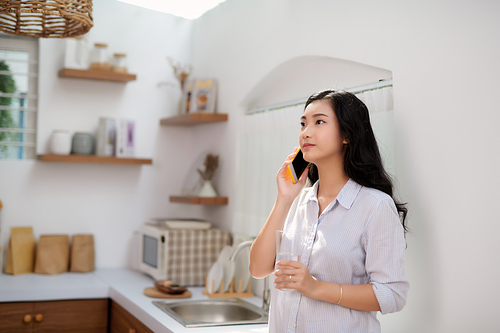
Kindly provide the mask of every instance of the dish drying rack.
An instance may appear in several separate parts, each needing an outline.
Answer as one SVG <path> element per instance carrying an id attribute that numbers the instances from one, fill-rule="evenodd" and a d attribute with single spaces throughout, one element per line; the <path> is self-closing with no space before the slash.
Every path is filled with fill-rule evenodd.
<path id="1" fill-rule="evenodd" d="M 242 281 L 243 280 L 239 279 L 238 284 L 238 289 L 239 290 L 235 291 L 235 278 L 233 277 L 228 291 L 224 293 L 224 281 L 222 278 L 219 291 L 211 293 L 209 291 L 209 281 L 208 276 L 206 277 L 205 290 L 203 291 L 203 295 L 207 295 L 211 298 L 235 298 L 252 297 L 255 295 L 251 291 L 251 279 L 249 279 L 248 284 L 247 291 L 242 291 Z M 212 286 L 211 290 L 215 290 L 215 282 L 216 281 L 212 280 Z"/>

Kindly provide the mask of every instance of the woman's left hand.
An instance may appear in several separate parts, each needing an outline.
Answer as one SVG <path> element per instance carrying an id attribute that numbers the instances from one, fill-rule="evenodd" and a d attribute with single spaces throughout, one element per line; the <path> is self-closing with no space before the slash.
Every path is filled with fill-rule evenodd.
<path id="1" fill-rule="evenodd" d="M 306 265 L 302 264 L 301 262 L 290 260 L 281 260 L 276 263 L 276 269 L 274 273 L 276 277 L 274 281 L 276 289 L 283 289 L 283 288 L 296 290 L 302 295 L 310 298 L 314 298 L 313 295 L 315 288 L 319 281 L 311 275 Z"/>

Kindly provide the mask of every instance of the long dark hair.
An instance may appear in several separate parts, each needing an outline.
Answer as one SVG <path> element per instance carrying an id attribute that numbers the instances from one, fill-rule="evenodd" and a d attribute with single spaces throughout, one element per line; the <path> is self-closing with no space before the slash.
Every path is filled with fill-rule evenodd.
<path id="1" fill-rule="evenodd" d="M 353 94 L 348 92 L 342 91 L 326 90 L 311 95 L 307 101 L 305 107 L 315 101 L 323 100 L 329 102 L 336 116 L 339 126 L 341 136 L 347 141 L 347 145 L 344 160 L 344 170 L 346 174 L 360 185 L 377 189 L 389 195 L 394 201 L 404 229 L 405 234 L 408 230 L 406 223 L 407 209 L 405 203 L 398 202 L 393 196 L 393 184 L 391 178 L 384 168 L 378 146 L 370 122 L 369 113 L 366 105 Z M 310 163 L 308 178 L 312 185 L 319 179 L 318 168 L 312 163 Z"/>

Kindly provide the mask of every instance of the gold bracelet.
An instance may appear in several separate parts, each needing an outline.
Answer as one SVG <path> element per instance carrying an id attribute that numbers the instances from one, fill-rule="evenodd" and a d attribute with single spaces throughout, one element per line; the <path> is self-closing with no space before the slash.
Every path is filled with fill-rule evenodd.
<path id="1" fill-rule="evenodd" d="M 342 285 L 340 284 L 339 283 L 340 289 L 340 296 L 338 302 L 335 304 L 339 305 L 342 299 L 343 293 Z"/>

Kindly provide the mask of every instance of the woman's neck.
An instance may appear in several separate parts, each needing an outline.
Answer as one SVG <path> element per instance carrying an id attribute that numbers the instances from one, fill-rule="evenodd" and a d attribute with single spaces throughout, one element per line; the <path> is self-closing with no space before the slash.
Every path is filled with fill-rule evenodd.
<path id="1" fill-rule="evenodd" d="M 324 198 L 330 201 L 336 198 L 341 189 L 342 189 L 349 179 L 343 168 L 343 158 L 342 161 L 333 161 L 329 163 L 317 165 L 319 178 L 318 198 Z"/>

